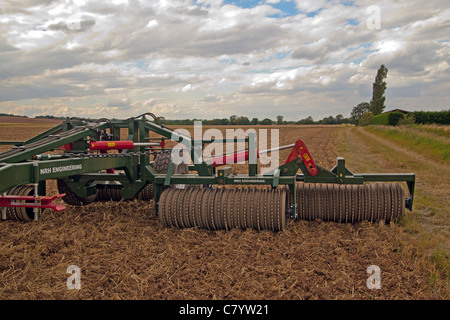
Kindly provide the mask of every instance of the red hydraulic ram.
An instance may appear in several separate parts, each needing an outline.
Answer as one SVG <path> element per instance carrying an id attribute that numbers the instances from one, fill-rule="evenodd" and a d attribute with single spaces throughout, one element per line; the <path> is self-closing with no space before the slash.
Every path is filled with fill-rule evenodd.
<path id="1" fill-rule="evenodd" d="M 117 150 L 132 149 L 135 147 L 145 147 L 149 146 L 151 147 L 155 146 L 159 146 L 163 148 L 165 147 L 165 143 L 162 139 L 160 143 L 148 143 L 142 142 L 142 143 L 131 141 L 125 140 L 127 141 L 103 141 L 91 142 L 90 145 L 90 150 Z"/>
<path id="2" fill-rule="evenodd" d="M 162 149 L 166 146 L 163 138 L 160 143 L 140 143 L 132 141 L 127 140 L 123 141 L 98 141 L 90 143 L 90 150 L 98 150 L 102 153 L 107 153 L 108 150 L 116 150 L 120 151 L 126 149 L 132 149 L 135 147 L 147 147 L 160 146 Z M 113 174 L 115 172 L 114 169 L 106 169 L 107 173 Z"/>

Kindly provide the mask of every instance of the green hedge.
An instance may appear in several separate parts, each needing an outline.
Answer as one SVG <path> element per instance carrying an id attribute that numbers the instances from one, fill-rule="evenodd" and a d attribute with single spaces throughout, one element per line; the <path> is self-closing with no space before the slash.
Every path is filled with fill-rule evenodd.
<path id="1" fill-rule="evenodd" d="M 401 113 L 403 112 L 392 112 L 388 113 L 388 125 L 392 126 L 396 126 L 400 120 L 405 118 L 405 114 Z"/>
<path id="2" fill-rule="evenodd" d="M 377 125 L 388 125 L 388 118 L 389 114 L 388 113 L 384 113 L 382 114 L 376 115 L 371 118 L 370 123 L 370 124 Z"/>
<path id="3" fill-rule="evenodd" d="M 449 110 L 439 111 L 416 111 L 411 113 L 414 115 L 416 124 L 437 124 L 446 125 L 450 124 L 450 108 Z"/>
<path id="4" fill-rule="evenodd" d="M 429 124 L 450 125 L 450 108 L 449 110 L 439 111 L 420 111 L 410 112 L 406 117 L 413 117 L 416 124 Z M 385 113 L 374 116 L 370 119 L 370 124 L 377 125 L 388 125 L 395 126 L 403 119 L 405 119 L 405 115 L 400 112 L 388 112 L 390 113 Z"/>
<path id="5" fill-rule="evenodd" d="M 370 124 L 377 125 L 385 125 L 396 126 L 400 120 L 405 118 L 405 115 L 401 112 L 396 111 L 398 112 L 392 112 L 380 114 L 372 117 L 370 121 Z"/>

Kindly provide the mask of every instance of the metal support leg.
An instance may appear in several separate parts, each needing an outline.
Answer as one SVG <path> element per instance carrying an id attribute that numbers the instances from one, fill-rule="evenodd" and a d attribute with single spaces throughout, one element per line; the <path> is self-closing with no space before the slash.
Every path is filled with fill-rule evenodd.
<path id="1" fill-rule="evenodd" d="M 40 201 L 38 200 L 39 192 L 39 171 L 37 163 L 33 163 L 33 167 L 34 191 L 34 202 L 35 206 L 33 209 L 34 217 L 34 221 L 38 222 L 39 208 L 36 206 L 40 205 Z"/>
<path id="2" fill-rule="evenodd" d="M 40 201 L 38 199 L 38 183 L 35 183 L 34 186 L 34 197 L 35 201 L 34 202 L 36 207 L 33 208 L 34 216 L 34 221 L 38 222 L 39 208 L 36 206 L 40 205 Z"/>
<path id="3" fill-rule="evenodd" d="M 249 176 L 256 176 L 258 171 L 257 154 L 257 138 L 255 133 L 249 133 L 248 136 L 249 141 L 248 144 L 248 150 Z"/>
<path id="4" fill-rule="evenodd" d="M 294 184 L 290 185 L 288 185 L 289 189 L 289 191 L 292 201 L 290 208 L 288 208 L 290 211 L 290 218 L 294 220 L 297 218 L 297 210 L 296 206 L 297 202 L 296 197 L 296 185 L 294 181 Z"/>
<path id="5" fill-rule="evenodd" d="M 6 220 L 7 219 L 6 212 L 7 208 L 6 207 L 2 207 L 2 220 Z M 3 196 L 7 195 L 5 194 L 7 193 L 3 193 Z"/>

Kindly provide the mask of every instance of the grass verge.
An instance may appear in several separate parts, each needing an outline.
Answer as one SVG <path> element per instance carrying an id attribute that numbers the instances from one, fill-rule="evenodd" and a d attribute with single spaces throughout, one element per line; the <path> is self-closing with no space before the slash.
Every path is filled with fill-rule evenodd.
<path id="1" fill-rule="evenodd" d="M 450 164 L 450 139 L 447 135 L 448 131 L 445 127 L 427 126 L 412 127 L 404 126 L 399 127 L 383 126 L 369 126 L 364 129 L 380 137 L 385 138 L 397 143 L 402 146 L 416 152 L 433 160 L 448 164 Z"/>
<path id="2" fill-rule="evenodd" d="M 421 153 L 414 158 L 414 154 L 418 147 L 407 147 L 424 141 L 420 130 L 414 135 L 412 130 L 395 128 L 371 127 L 365 127 L 341 128 L 336 137 L 336 144 L 340 155 L 346 158 L 349 168 L 353 172 L 412 172 L 416 174 L 416 187 L 413 211 L 408 213 L 399 223 L 403 230 L 403 236 L 398 235 L 402 254 L 414 256 L 416 260 L 420 260 L 423 272 L 427 275 L 431 290 L 441 292 L 443 297 L 449 298 L 450 278 L 450 212 L 447 193 L 450 186 L 448 178 L 450 169 L 445 163 L 431 160 L 431 157 Z M 426 148 L 436 157 L 438 152 L 429 146 Z M 431 137 L 428 131 L 426 139 Z M 411 141 L 407 142 L 407 136 Z"/>

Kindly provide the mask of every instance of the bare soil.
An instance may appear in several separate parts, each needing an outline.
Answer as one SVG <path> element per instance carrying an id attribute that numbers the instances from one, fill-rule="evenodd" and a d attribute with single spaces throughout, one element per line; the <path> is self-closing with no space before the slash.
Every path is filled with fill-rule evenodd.
<path id="1" fill-rule="evenodd" d="M 123 201 L 117 202 L 97 203 L 77 208 L 68 206 L 66 211 L 59 213 L 45 211 L 37 223 L 0 222 L 0 298 L 5 299 L 182 299 L 190 300 L 205 299 L 280 299 L 293 300 L 316 299 L 443 299 L 430 289 L 428 276 L 421 268 L 422 254 L 413 248 L 406 249 L 402 246 L 406 236 L 401 226 L 365 223 L 349 224 L 297 221 L 289 221 L 287 230 L 276 233 L 268 231 L 259 232 L 252 230 L 211 231 L 196 229 L 163 228 L 155 215 L 153 202 Z M 336 132 L 340 127 L 324 126 L 280 126 L 280 145 L 289 144 L 298 139 L 304 140 L 317 163 L 327 168 L 334 166 L 338 154 L 335 144 Z M 77 264 L 81 271 L 81 290 L 67 289 L 67 267 Z M 369 275 L 366 269 L 375 264 L 381 269 L 381 289 L 368 289 L 367 282 Z M 10 128 L 7 132 L 3 131 L 0 140 L 15 136 L 16 129 Z M 55 192 L 55 181 L 48 181 L 49 192 Z M 244 172 L 246 165 L 236 165 L 235 171 Z M 281 159 L 285 159 L 290 151 L 281 152 Z"/>

